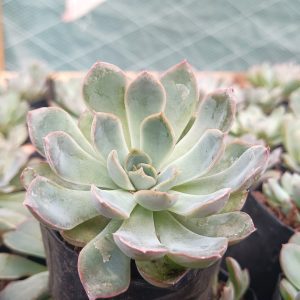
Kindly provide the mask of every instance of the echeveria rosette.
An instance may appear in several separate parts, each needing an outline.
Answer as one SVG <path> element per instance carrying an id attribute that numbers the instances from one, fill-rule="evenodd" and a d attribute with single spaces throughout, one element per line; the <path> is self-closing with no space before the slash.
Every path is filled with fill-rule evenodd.
<path id="1" fill-rule="evenodd" d="M 79 255 L 78 268 L 80 278 L 89 298 L 111 297 L 127 290 L 130 280 L 130 259 L 134 259 L 141 275 L 152 284 L 165 287 L 175 284 L 191 268 L 205 268 L 219 260 L 226 250 L 228 243 L 234 243 L 249 235 L 254 229 L 251 218 L 245 213 L 239 212 L 247 196 L 247 190 L 265 168 L 269 150 L 262 146 L 249 146 L 237 141 L 225 146 L 224 137 L 230 128 L 234 117 L 235 105 L 232 89 L 220 90 L 210 94 L 203 100 L 195 113 L 199 95 L 195 76 L 188 64 L 184 62 L 172 68 L 158 78 L 144 71 L 128 84 L 126 76 L 118 67 L 98 61 L 89 71 L 83 84 L 83 95 L 89 111 L 85 112 L 77 124 L 64 110 L 57 108 L 42 108 L 28 113 L 28 123 L 31 140 L 39 152 L 46 157 L 49 166 L 45 163 L 24 171 L 23 180 L 27 190 L 25 204 L 40 221 L 53 229 L 60 230 L 67 241 L 83 247 Z M 194 114 L 195 119 L 191 126 L 190 119 Z"/>

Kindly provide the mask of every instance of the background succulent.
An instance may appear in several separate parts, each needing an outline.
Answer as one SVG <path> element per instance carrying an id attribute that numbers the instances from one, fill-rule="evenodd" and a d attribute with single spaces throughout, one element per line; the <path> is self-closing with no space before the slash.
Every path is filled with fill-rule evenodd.
<path id="1" fill-rule="evenodd" d="M 220 300 L 242 300 L 249 287 L 250 283 L 250 278 L 249 273 L 247 269 L 242 270 L 240 266 L 236 260 L 231 257 L 226 257 L 226 265 L 228 272 L 228 279 L 226 285 L 221 293 L 221 295 Z"/>
<path id="2" fill-rule="evenodd" d="M 231 126 L 235 111 L 235 104 L 232 89 L 220 90 L 210 94 L 201 102 L 190 128 L 182 135 L 197 106 L 199 94 L 195 77 L 189 65 L 184 62 L 170 69 L 159 78 L 147 72 L 142 72 L 128 84 L 126 76 L 117 66 L 99 62 L 94 65 L 85 78 L 83 88 L 84 99 L 90 111 L 81 116 L 77 125 L 72 117 L 60 108 L 42 108 L 28 113 L 28 123 L 31 140 L 41 154 L 46 157 L 48 164 L 43 163 L 25 170 L 22 177 L 27 191 L 25 204 L 40 221 L 51 228 L 61 231 L 63 237 L 72 244 L 83 247 L 79 255 L 78 268 L 80 278 L 89 298 L 108 297 L 122 293 L 127 289 L 130 281 L 130 259 L 134 259 L 141 275 L 150 283 L 163 287 L 175 284 L 191 268 L 205 268 L 219 260 L 226 250 L 227 244 L 237 242 L 250 234 L 254 229 L 251 219 L 248 215 L 239 211 L 244 203 L 250 186 L 260 175 L 265 168 L 269 151 L 262 145 L 251 146 L 236 142 L 225 145 L 224 136 Z"/>
<path id="3" fill-rule="evenodd" d="M 291 213 L 294 213 L 293 217 L 295 222 L 299 224 L 300 222 L 300 213 L 294 208 L 300 209 L 300 175 L 296 174 L 297 173 L 292 174 L 288 172 L 285 172 L 280 179 L 270 178 L 263 184 L 263 193 L 267 196 L 267 200 L 269 204 L 273 207 L 279 208 L 286 216 L 290 216 L 292 219 Z"/>
<path id="4" fill-rule="evenodd" d="M 280 255 L 280 262 L 284 277 L 280 283 L 280 291 L 281 295 L 284 300 L 300 300 L 300 279 L 299 275 L 300 263 L 300 233 L 295 233 L 291 238 L 287 244 L 283 245 Z"/>

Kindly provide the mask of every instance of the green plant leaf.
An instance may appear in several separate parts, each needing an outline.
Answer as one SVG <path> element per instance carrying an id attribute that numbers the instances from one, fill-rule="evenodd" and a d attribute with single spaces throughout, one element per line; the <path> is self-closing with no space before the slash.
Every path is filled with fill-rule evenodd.
<path id="1" fill-rule="evenodd" d="M 23 202 L 25 198 L 25 192 L 16 192 L 18 193 L 0 194 L 0 208 L 8 209 L 9 210 L 22 214 L 26 216 L 31 216 L 30 212 L 23 206 Z"/>
<path id="2" fill-rule="evenodd" d="M 152 165 L 157 169 L 160 165 L 173 149 L 175 144 L 175 139 L 174 135 L 173 130 L 169 122 L 165 117 L 163 113 L 159 113 L 152 115 L 148 116 L 141 124 L 141 149 L 145 152 L 151 157 L 152 161 Z"/>
<path id="3" fill-rule="evenodd" d="M 169 209 L 171 207 L 176 203 L 177 199 L 177 194 L 171 194 L 169 193 L 150 190 L 141 190 L 134 193 L 134 197 L 135 201 L 145 208 L 150 210 L 153 211 L 157 211 Z"/>
<path id="4" fill-rule="evenodd" d="M 164 256 L 167 252 L 167 248 L 162 245 L 158 239 L 156 235 L 153 217 L 153 213 L 150 211 L 140 206 L 137 206 L 131 215 L 129 219 L 124 221 L 120 228 L 113 234 L 115 242 L 122 251 L 128 256 L 134 259 L 143 260 L 147 259 L 148 260 L 157 259 Z"/>
<path id="5" fill-rule="evenodd" d="M 148 260 L 143 261 L 139 260 L 135 261 L 137 268 L 140 274 L 146 281 L 155 286 L 163 288 L 171 287 L 178 283 L 187 273 L 189 270 L 177 264 L 172 261 L 166 256 L 159 259 L 150 261 Z"/>
<path id="6" fill-rule="evenodd" d="M 91 195 L 90 191 L 79 191 L 68 189 L 58 185 L 50 180 L 46 178 L 38 176 L 37 178 L 33 180 L 27 191 L 24 203 L 38 220 L 52 228 L 60 230 L 66 230 L 71 229 L 84 222 L 98 215 L 98 213 L 91 200 Z"/>
<path id="7" fill-rule="evenodd" d="M 165 172 L 158 178 L 157 183 L 152 189 L 156 191 L 166 192 L 170 190 L 172 187 L 176 185 L 178 176 L 179 176 L 179 171 L 174 167 L 172 168 L 167 168 L 169 169 Z"/>
<path id="8" fill-rule="evenodd" d="M 168 160 L 168 162 L 172 161 L 185 154 L 187 149 L 190 149 L 200 138 L 207 129 L 218 129 L 223 132 L 227 132 L 230 128 L 233 121 L 234 116 L 235 112 L 235 101 L 233 95 L 233 91 L 230 87 L 229 89 L 219 90 L 213 93 L 207 95 L 201 104 L 197 112 L 195 120 L 191 128 L 186 135 L 179 141 L 174 150 L 172 154 Z"/>
<path id="9" fill-rule="evenodd" d="M 140 148 L 140 126 L 143 120 L 147 117 L 153 114 L 161 112 L 164 110 L 166 102 L 166 97 L 164 88 L 161 84 L 154 76 L 147 72 L 143 72 L 138 75 L 136 79 L 132 81 L 128 88 L 126 92 L 125 99 L 125 103 L 127 115 L 131 138 L 131 144 L 133 148 Z"/>
<path id="10" fill-rule="evenodd" d="M 182 132 L 191 118 L 197 103 L 199 96 L 197 80 L 195 75 L 192 70 L 191 66 L 185 61 L 184 61 L 179 64 L 171 68 L 164 73 L 161 78 L 161 81 L 166 91 L 166 96 L 167 100 L 166 104 L 165 113 L 167 117 L 170 121 L 171 125 L 174 129 L 176 141 L 179 138 Z"/>
<path id="11" fill-rule="evenodd" d="M 112 113 L 116 115 L 122 122 L 126 141 L 130 143 L 127 125 L 127 121 L 125 108 L 124 97 L 127 81 L 125 73 L 115 65 L 102 62 L 96 62 L 89 71 L 84 79 L 83 88 L 83 94 L 86 104 L 93 110 L 97 112 Z"/>
<path id="12" fill-rule="evenodd" d="M 110 178 L 105 167 L 97 160 L 81 149 L 79 145 L 67 134 L 63 132 L 53 132 L 48 134 L 44 140 L 45 153 L 49 164 L 56 173 L 65 180 L 74 183 L 84 184 L 88 185 L 95 184 L 102 187 L 109 188 L 114 188 L 116 187 Z"/>
<path id="13" fill-rule="evenodd" d="M 281 295 L 283 299 L 284 300 L 298 300 L 297 298 L 298 292 L 294 285 L 290 283 L 287 279 L 286 280 L 285 278 L 281 280 L 280 283 L 279 287 Z"/>
<path id="14" fill-rule="evenodd" d="M 263 146 L 256 145 L 251 147 L 242 154 L 239 159 L 234 162 L 230 167 L 223 171 L 209 176 L 200 178 L 192 181 L 183 185 L 176 187 L 176 190 L 192 194 L 197 194 L 210 193 L 223 188 L 231 188 L 233 192 L 239 190 L 243 187 L 245 189 L 249 187 L 257 178 L 260 173 L 265 169 L 266 164 L 269 153 L 267 149 Z"/>
<path id="15" fill-rule="evenodd" d="M 92 129 L 92 124 L 94 117 L 94 113 L 91 111 L 87 109 L 81 114 L 78 120 L 78 126 L 81 131 L 87 140 L 91 143 L 92 143 L 91 133 Z"/>
<path id="16" fill-rule="evenodd" d="M 299 290 L 300 290 L 300 279 L 299 275 L 300 263 L 300 245 L 295 244 L 291 243 L 291 244 L 284 244 L 280 253 L 280 261 L 281 267 L 285 275 L 290 282 Z"/>
<path id="17" fill-rule="evenodd" d="M 133 191 L 135 189 L 130 180 L 127 173 L 126 173 L 121 164 L 119 160 L 118 155 L 116 150 L 112 150 L 107 159 L 107 167 L 108 173 L 110 176 L 112 180 L 116 185 L 125 190 Z"/>
<path id="18" fill-rule="evenodd" d="M 144 168 L 142 167 L 141 167 L 135 171 L 129 171 L 128 174 L 131 181 L 137 190 L 141 190 L 145 189 L 145 190 L 150 188 L 154 186 L 156 182 L 156 178 L 151 177 L 153 176 L 149 176 L 144 172 Z"/>
<path id="19" fill-rule="evenodd" d="M 230 189 L 222 189 L 217 192 L 205 195 L 194 195 L 177 192 L 170 191 L 171 195 L 175 195 L 177 199 L 176 203 L 167 210 L 172 212 L 186 217 L 197 218 L 202 218 L 214 214 L 218 212 L 223 208 L 227 201 L 229 197 L 230 193 Z"/>
<path id="20" fill-rule="evenodd" d="M 221 152 L 223 148 L 223 143 L 224 135 L 221 131 L 214 129 L 208 130 L 206 132 L 196 144 L 184 155 L 170 164 L 167 168 L 163 170 L 159 178 L 165 176 L 165 173 L 173 169 L 177 169 L 179 174 L 176 180 L 176 185 L 182 184 L 189 181 L 194 179 L 200 176 L 209 170 L 217 159 Z"/>
<path id="21" fill-rule="evenodd" d="M 136 205 L 134 198 L 132 193 L 121 190 L 102 190 L 93 185 L 91 189 L 92 196 L 95 207 L 99 212 L 102 215 L 108 218 L 119 219 L 125 219 L 129 218 L 132 211 Z"/>
<path id="22" fill-rule="evenodd" d="M 155 212 L 154 216 L 155 218 L 155 226 L 161 243 L 168 248 L 168 256 L 176 263 L 185 267 L 192 268 L 205 268 L 211 265 L 221 258 L 227 249 L 227 239 L 222 237 L 208 237 L 199 235 L 187 229 L 168 212 Z"/>
<path id="23" fill-rule="evenodd" d="M 300 246 L 300 232 L 296 232 L 296 233 L 292 235 L 292 236 L 288 242 L 289 243 L 296 244 Z"/>
<path id="24" fill-rule="evenodd" d="M 130 282 L 130 258 L 123 254 L 123 253 L 114 242 L 112 234 L 119 228 L 121 222 L 111 221 L 104 230 L 86 245 L 80 252 L 78 262 L 78 270 L 80 279 L 87 294 L 90 300 L 94 300 L 98 298 L 107 298 L 115 296 L 124 292 L 128 289 Z"/>
<path id="25" fill-rule="evenodd" d="M 3 241 L 6 246 L 12 250 L 21 253 L 38 257 L 45 258 L 45 255 L 39 223 L 35 219 L 30 219 L 20 224 L 16 228 L 16 230 L 8 232 L 3 235 Z"/>
<path id="26" fill-rule="evenodd" d="M 46 271 L 46 267 L 42 265 L 32 261 L 28 259 L 17 255 L 5 253 L 0 253 L 0 280 L 11 280 L 21 278 L 27 276 L 34 275 L 34 274 Z"/>
<path id="27" fill-rule="evenodd" d="M 25 221 L 28 217 L 28 216 L 10 209 L 4 208 L 0 208 L 0 234 L 1 234 L 5 232 L 16 228 L 18 224 L 19 224 Z"/>
<path id="28" fill-rule="evenodd" d="M 48 279 L 49 275 L 48 272 L 41 272 L 26 279 L 22 280 L 15 281 L 8 284 L 0 293 L 0 300 L 11 300 L 15 299 L 15 300 L 19 299 L 26 300 L 42 299 L 44 300 L 48 299 L 50 300 L 50 296 L 48 288 Z"/>
<path id="29" fill-rule="evenodd" d="M 30 111 L 27 117 L 27 121 L 29 132 L 30 137 L 33 144 L 37 149 L 39 153 L 45 156 L 43 140 L 48 134 L 54 131 L 63 131 L 75 140 L 81 147 L 85 151 L 91 155 L 97 157 L 99 156 L 91 146 L 88 141 L 82 133 L 73 119 L 68 113 L 61 109 L 56 107 L 52 107 L 48 108 L 42 108 Z"/>
<path id="30" fill-rule="evenodd" d="M 107 160 L 108 155 L 110 154 L 112 150 L 117 151 L 121 164 L 124 165 L 125 159 L 129 152 L 124 136 L 122 124 L 120 120 L 115 115 L 108 113 L 96 113 L 94 117 L 92 128 L 92 135 L 93 141 L 97 149 L 104 159 Z"/>
<path id="31" fill-rule="evenodd" d="M 177 216 L 176 217 L 185 227 L 194 232 L 201 235 L 212 237 L 227 237 L 229 244 L 237 243 L 245 238 L 255 231 L 255 227 L 251 218 L 247 213 L 237 211 L 239 212 L 232 212 L 213 215 L 205 218 L 188 218 Z"/>
<path id="32" fill-rule="evenodd" d="M 248 190 L 241 190 L 230 194 L 230 196 L 228 200 L 223 208 L 221 212 L 223 213 L 235 211 L 240 211 L 243 207 L 247 199 L 248 195 Z"/>

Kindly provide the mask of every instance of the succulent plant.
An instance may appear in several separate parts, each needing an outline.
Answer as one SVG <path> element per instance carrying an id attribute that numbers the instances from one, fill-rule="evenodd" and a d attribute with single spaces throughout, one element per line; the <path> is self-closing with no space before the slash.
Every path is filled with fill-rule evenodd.
<path id="1" fill-rule="evenodd" d="M 289 216 L 292 212 L 295 213 L 295 208 L 300 209 L 300 175 L 296 174 L 297 173 L 292 174 L 288 172 L 285 172 L 280 179 L 270 178 L 263 184 L 263 192 L 267 197 L 268 202 L 272 207 L 276 207 L 280 209 L 285 215 Z M 294 217 L 296 223 L 300 223 L 300 213 L 298 212 Z"/>
<path id="2" fill-rule="evenodd" d="M 283 153 L 282 157 L 284 162 L 289 169 L 296 172 L 300 173 L 300 143 L 298 142 L 300 138 L 300 119 L 295 117 L 291 115 L 287 115 L 284 119 L 283 124 L 283 143 L 286 153 Z"/>
<path id="3" fill-rule="evenodd" d="M 297 90 L 291 94 L 289 104 L 290 109 L 294 115 L 295 116 L 298 118 L 300 118 L 300 89 Z"/>
<path id="4" fill-rule="evenodd" d="M 284 107 L 279 107 L 272 111 L 270 115 L 265 114 L 259 106 L 251 105 L 245 109 L 240 111 L 237 115 L 235 122 L 231 131 L 232 134 L 236 136 L 241 136 L 246 134 L 250 134 L 254 135 L 257 139 L 261 139 L 265 141 L 265 143 L 273 148 L 281 144 L 282 140 L 281 128 L 285 114 L 285 110 Z"/>
<path id="5" fill-rule="evenodd" d="M 74 77 L 71 78 L 63 76 L 58 76 L 53 78 L 54 88 L 54 92 L 53 99 L 50 100 L 52 105 L 61 107 L 72 115 L 77 118 L 86 110 L 86 106 L 82 96 L 81 85 L 83 80 L 82 76 Z"/>
<path id="6" fill-rule="evenodd" d="M 37 109 L 28 113 L 28 123 L 31 140 L 40 154 L 46 157 L 47 163 L 25 170 L 22 176 L 27 192 L 24 203 L 37 219 L 49 227 L 61 231 L 64 238 L 72 244 L 83 247 L 79 255 L 78 266 L 79 276 L 89 298 L 111 297 L 127 290 L 130 280 L 130 260 L 134 259 L 140 273 L 145 280 L 156 286 L 164 287 L 172 285 L 179 281 L 190 268 L 204 268 L 213 264 L 221 258 L 229 244 L 239 241 L 253 232 L 254 228 L 251 218 L 240 210 L 245 201 L 250 186 L 260 175 L 265 168 L 269 151 L 262 145 L 250 146 L 237 142 L 225 146 L 224 138 L 231 126 L 235 111 L 235 103 L 232 89 L 220 90 L 210 94 L 201 102 L 191 128 L 182 135 L 196 108 L 199 95 L 195 75 L 186 61 L 171 68 L 159 78 L 147 72 L 142 72 L 128 84 L 125 73 L 116 66 L 98 61 L 88 73 L 83 83 L 83 94 L 85 102 L 90 111 L 85 112 L 77 124 L 67 112 L 55 107 Z"/>
<path id="7" fill-rule="evenodd" d="M 280 282 L 280 291 L 281 295 L 284 300 L 300 300 L 300 279 L 299 275 L 300 263 L 300 233 L 295 233 L 290 239 L 288 243 L 283 246 L 280 255 L 280 264 L 283 272 L 284 278 Z"/>
<path id="8" fill-rule="evenodd" d="M 249 273 L 247 269 L 243 270 L 241 268 L 237 261 L 231 257 L 226 257 L 226 264 L 228 272 L 229 273 L 228 280 L 221 293 L 221 295 L 220 300 L 242 300 L 249 287 L 250 283 L 250 278 Z"/>

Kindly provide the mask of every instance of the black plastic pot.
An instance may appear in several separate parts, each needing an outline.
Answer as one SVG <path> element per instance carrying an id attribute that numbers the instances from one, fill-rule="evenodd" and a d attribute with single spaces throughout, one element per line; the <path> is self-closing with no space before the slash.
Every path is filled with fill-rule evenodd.
<path id="1" fill-rule="evenodd" d="M 279 273 L 281 272 L 279 262 L 279 255 L 282 245 L 287 242 L 294 232 L 292 229 L 284 224 L 271 213 L 270 213 L 266 207 L 257 200 L 254 193 L 250 193 L 243 210 L 251 216 L 257 229 L 250 237 L 236 245 L 231 246 L 227 251 L 225 256 L 230 256 L 235 258 L 243 268 L 247 268 L 249 270 L 251 279 L 251 287 L 256 293 L 259 300 L 264 300 L 271 299 L 275 289 Z"/>
<path id="2" fill-rule="evenodd" d="M 47 258 L 47 262 L 50 274 L 49 281 L 49 285 L 50 291 L 54 300 L 84 300 L 88 299 L 80 281 L 77 270 L 78 252 L 72 247 L 65 242 L 57 232 L 41 225 L 41 229 Z M 138 273 L 134 263 L 132 263 L 131 272 L 131 281 L 129 289 L 123 294 L 111 299 L 136 300 L 197 300 L 207 300 L 212 299 L 212 285 L 213 279 L 219 268 L 219 264 L 217 263 L 207 269 L 199 270 L 191 270 L 179 283 L 172 287 L 166 289 L 155 287 L 146 282 Z"/>
<path id="3" fill-rule="evenodd" d="M 278 277 L 278 278 L 275 290 L 273 296 L 272 300 L 282 300 L 283 298 L 281 297 L 279 285 L 282 278 L 282 274 L 281 273 Z"/>

